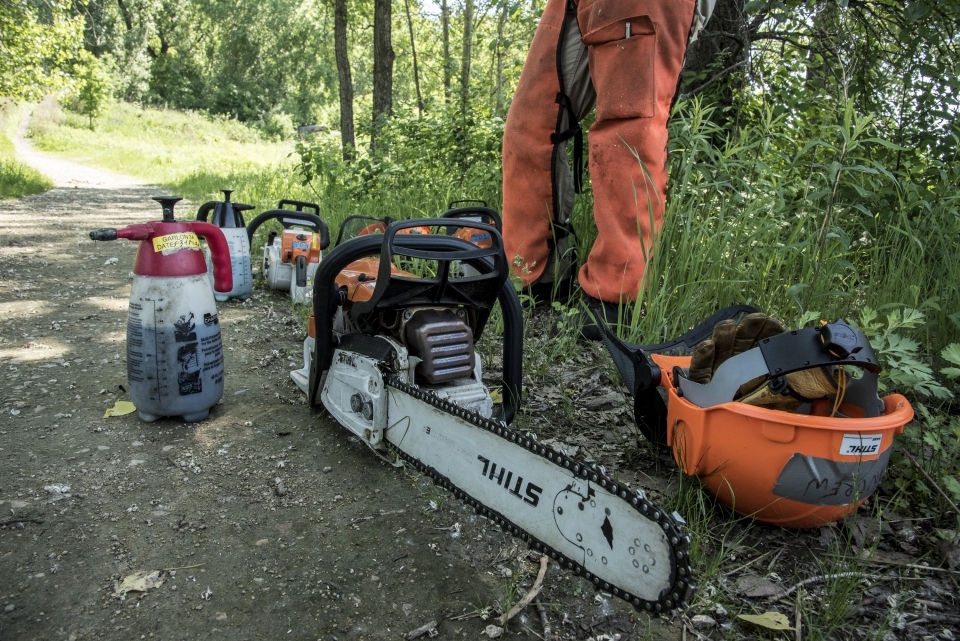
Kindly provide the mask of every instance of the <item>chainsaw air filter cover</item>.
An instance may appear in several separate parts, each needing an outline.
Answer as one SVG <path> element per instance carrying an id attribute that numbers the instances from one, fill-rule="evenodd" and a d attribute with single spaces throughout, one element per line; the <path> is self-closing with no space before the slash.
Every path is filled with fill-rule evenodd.
<path id="1" fill-rule="evenodd" d="M 811 403 L 808 414 L 788 412 L 729 401 L 706 407 L 696 405 L 678 389 L 684 368 L 689 366 L 690 358 L 650 354 L 650 358 L 659 366 L 662 373 L 660 384 L 667 394 L 667 443 L 672 449 L 674 458 L 685 474 L 698 476 L 707 490 L 733 511 L 769 524 L 798 528 L 816 527 L 839 520 L 855 510 L 876 490 L 888 465 L 893 439 L 913 417 L 913 410 L 906 398 L 896 393 L 883 398 L 876 412 L 863 413 L 856 405 L 840 404 L 840 416 L 831 416 L 834 401 L 827 399 Z"/>
<path id="2" fill-rule="evenodd" d="M 412 310 L 412 318 L 406 322 L 404 333 L 405 340 L 411 355 L 423 359 L 416 367 L 416 375 L 423 377 L 429 384 L 437 384 L 470 377 L 474 370 L 475 360 L 473 333 L 463 318 L 452 309 L 431 309 Z"/>

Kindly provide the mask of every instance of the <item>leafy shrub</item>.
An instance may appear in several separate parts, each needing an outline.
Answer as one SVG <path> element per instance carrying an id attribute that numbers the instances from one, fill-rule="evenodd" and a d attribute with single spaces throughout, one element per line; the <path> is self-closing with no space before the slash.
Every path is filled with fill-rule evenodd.
<path id="1" fill-rule="evenodd" d="M 260 121 L 260 128 L 267 136 L 277 140 L 286 140 L 292 138 L 296 132 L 296 128 L 293 119 L 291 115 L 281 111 L 273 111 L 262 121 Z"/>
<path id="2" fill-rule="evenodd" d="M 357 160 L 344 162 L 339 142 L 331 136 L 315 136 L 298 142 L 299 168 L 305 182 L 321 196 L 334 225 L 351 212 L 396 218 L 429 217 L 439 215 L 450 201 L 467 198 L 482 199 L 495 208 L 499 206 L 501 175 L 500 160 L 503 120 L 488 113 L 476 112 L 464 118 L 456 108 L 445 109 L 438 105 L 435 110 L 428 111 L 421 117 L 411 111 L 399 113 L 383 123 L 377 134 L 375 151 L 366 146 L 357 149 Z"/>

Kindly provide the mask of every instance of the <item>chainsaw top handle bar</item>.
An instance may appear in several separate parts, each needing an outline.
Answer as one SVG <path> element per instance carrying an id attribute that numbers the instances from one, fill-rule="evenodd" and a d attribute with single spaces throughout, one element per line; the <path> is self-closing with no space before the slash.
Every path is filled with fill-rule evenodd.
<path id="1" fill-rule="evenodd" d="M 470 217 L 475 218 L 479 218 L 479 222 L 494 226 L 498 231 L 502 233 L 502 222 L 501 217 L 498 212 L 486 206 L 485 201 L 475 200 L 463 200 L 451 202 L 448 210 L 440 216 L 445 219 L 462 219 Z M 461 203 L 475 203 L 481 204 L 454 208 L 453 205 Z M 452 227 L 447 229 L 448 235 L 452 235 L 455 231 Z"/>
<path id="2" fill-rule="evenodd" d="M 314 279 L 314 294 L 313 299 L 316 341 L 308 398 L 311 405 L 318 404 L 322 375 L 330 368 L 336 347 L 333 335 L 333 318 L 343 301 L 340 290 L 335 281 L 338 274 L 353 261 L 379 254 L 384 250 L 388 238 L 377 235 L 366 235 L 351 239 L 333 249 L 321 262 Z M 518 295 L 512 282 L 504 276 L 497 291 L 496 300 L 500 305 L 504 323 L 503 344 L 503 405 L 497 410 L 495 418 L 508 424 L 512 421 L 521 400 L 522 382 L 523 315 Z M 437 253 L 444 254 L 445 260 L 461 260 L 478 271 L 481 276 L 499 276 L 501 272 L 491 253 L 478 253 L 475 246 L 458 238 L 438 234 L 418 235 L 406 234 L 396 235 L 397 227 L 391 236 L 390 247 L 398 249 L 401 256 L 414 252 L 429 255 L 436 260 Z M 414 226 L 430 225 L 442 226 L 449 221 L 419 220 Z M 390 261 L 381 255 L 381 264 L 387 264 L 388 270 Z M 477 227 L 477 223 L 469 222 L 465 227 Z M 475 340 L 481 338 L 478 330 Z"/>
<path id="3" fill-rule="evenodd" d="M 261 225 L 270 220 L 278 220 L 286 230 L 294 226 L 303 226 L 320 235 L 320 249 L 325 250 L 329 245 L 329 231 L 327 225 L 318 215 L 302 211 L 297 211 L 282 208 L 265 211 L 252 220 L 247 228 L 248 240 L 252 245 L 254 234 Z M 281 204 L 300 201 L 281 201 Z"/>

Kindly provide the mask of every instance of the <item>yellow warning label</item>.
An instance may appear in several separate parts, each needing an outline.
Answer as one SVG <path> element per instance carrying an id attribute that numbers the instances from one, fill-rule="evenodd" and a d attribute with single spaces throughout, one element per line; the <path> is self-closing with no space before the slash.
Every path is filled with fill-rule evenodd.
<path id="1" fill-rule="evenodd" d="M 153 246 L 155 252 L 163 252 L 165 253 L 178 251 L 184 249 L 200 250 L 201 246 L 198 238 L 196 234 L 192 232 L 183 232 L 156 237 L 152 239 Z"/>

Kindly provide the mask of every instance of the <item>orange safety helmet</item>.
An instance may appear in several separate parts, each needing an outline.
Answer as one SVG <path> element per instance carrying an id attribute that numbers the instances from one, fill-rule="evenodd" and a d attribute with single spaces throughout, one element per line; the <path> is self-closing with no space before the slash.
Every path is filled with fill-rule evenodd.
<path id="1" fill-rule="evenodd" d="M 634 367 L 623 376 L 635 391 L 635 417 L 646 436 L 669 446 L 676 461 L 685 474 L 698 476 L 707 490 L 733 511 L 769 524 L 798 528 L 817 527 L 840 519 L 857 509 L 878 487 L 888 465 L 894 436 L 913 418 L 913 408 L 901 394 L 878 397 L 878 377 L 881 367 L 864 334 L 842 320 L 819 327 L 790 331 L 762 340 L 758 346 L 723 362 L 706 385 L 688 379 L 689 357 L 655 353 L 656 345 L 647 350 L 621 342 L 604 326 L 605 339 L 622 374 L 628 363 Z M 832 367 L 843 372 L 859 370 L 860 376 L 846 375 L 836 394 L 820 399 L 807 399 L 793 412 L 750 405 L 734 400 L 742 384 L 759 378 L 776 394 L 794 394 L 786 380 L 787 374 L 816 367 Z M 703 335 L 702 326 L 688 333 Z"/>

